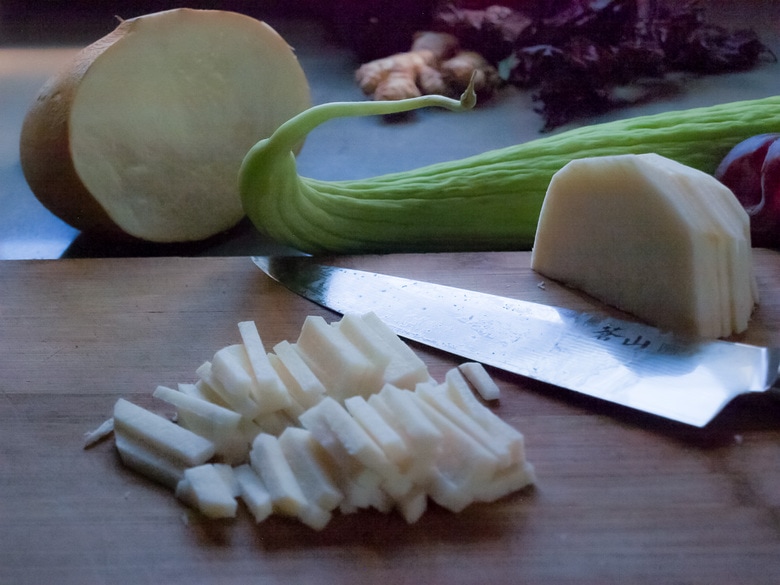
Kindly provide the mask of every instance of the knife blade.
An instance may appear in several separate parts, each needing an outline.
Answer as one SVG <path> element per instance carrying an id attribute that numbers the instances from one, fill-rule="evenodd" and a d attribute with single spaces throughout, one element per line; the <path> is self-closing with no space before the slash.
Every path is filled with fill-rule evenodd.
<path id="1" fill-rule="evenodd" d="M 780 349 L 725 341 L 690 341 L 642 323 L 414 280 L 320 264 L 304 256 L 253 257 L 253 262 L 272 278 L 301 296 L 340 314 L 373 312 L 400 336 L 470 360 L 610 402 L 697 427 L 707 426 L 733 398 L 744 393 L 768 391 L 779 381 Z"/>

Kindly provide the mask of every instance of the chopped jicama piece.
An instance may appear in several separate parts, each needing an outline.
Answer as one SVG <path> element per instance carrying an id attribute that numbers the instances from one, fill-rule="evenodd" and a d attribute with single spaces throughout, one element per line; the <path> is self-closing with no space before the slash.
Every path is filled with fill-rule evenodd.
<path id="1" fill-rule="evenodd" d="M 497 500 L 521 489 L 535 482 L 535 474 L 533 466 L 526 461 L 519 463 L 498 471 L 494 477 L 488 482 L 481 486 L 479 490 L 475 494 L 475 501 L 486 502 L 492 502 Z"/>
<path id="2" fill-rule="evenodd" d="M 334 321 L 331 325 L 336 328 L 373 363 L 381 365 L 384 370 L 394 356 L 394 348 L 389 344 L 364 320 L 359 315 L 347 313 L 338 321 Z"/>
<path id="3" fill-rule="evenodd" d="M 212 362 L 206 361 L 197 368 L 196 373 L 201 379 L 202 384 L 204 384 L 220 398 L 230 409 L 234 410 L 244 416 L 252 418 L 258 414 L 259 410 L 258 406 L 254 400 L 249 396 L 248 391 L 244 391 L 238 382 L 233 389 L 228 389 L 215 374 Z M 226 365 L 223 369 L 225 377 L 229 371 Z M 232 361 L 228 356 L 229 352 L 225 352 L 224 357 L 228 360 Z"/>
<path id="4" fill-rule="evenodd" d="M 211 361 L 212 367 L 212 373 L 221 384 L 232 396 L 253 398 L 255 393 L 255 382 L 252 375 L 249 371 L 248 362 L 244 348 L 241 344 L 233 344 L 218 350 Z"/>
<path id="5" fill-rule="evenodd" d="M 203 379 L 199 378 L 195 383 L 178 383 L 176 389 L 183 394 L 220 406 L 227 409 L 232 410 L 229 406 Z M 206 368 L 205 363 L 201 368 Z"/>
<path id="6" fill-rule="evenodd" d="M 377 396 L 388 407 L 384 412 L 390 414 L 395 421 L 388 421 L 404 434 L 411 439 L 418 457 L 423 453 L 435 454 L 442 439 L 441 432 L 420 409 L 419 404 L 414 400 L 412 391 L 403 390 L 391 385 L 386 385 Z M 371 396 L 370 402 L 374 404 L 381 404 Z"/>
<path id="7" fill-rule="evenodd" d="M 113 418 L 108 418 L 95 429 L 84 434 L 84 450 L 89 448 L 106 438 L 114 432 L 114 423 Z"/>
<path id="8" fill-rule="evenodd" d="M 330 521 L 332 517 L 332 513 L 323 509 L 316 505 L 310 503 L 298 511 L 297 517 L 302 523 L 317 531 L 324 529 Z"/>
<path id="9" fill-rule="evenodd" d="M 406 466 L 411 455 L 403 439 L 393 427 L 361 396 L 353 396 L 344 401 L 344 405 L 352 416 L 371 436 L 391 460 L 400 466 Z"/>
<path id="10" fill-rule="evenodd" d="M 178 420 L 179 424 L 201 436 L 208 438 L 217 443 L 230 440 L 236 434 L 241 419 L 241 415 L 231 410 L 191 395 L 163 386 L 158 386 L 154 391 L 153 396 L 177 408 Z"/>
<path id="11" fill-rule="evenodd" d="M 388 404 L 386 396 L 380 393 L 369 397 L 368 403 L 403 439 L 405 446 L 405 451 L 411 455 L 407 458 L 397 463 L 401 473 L 415 483 L 424 483 L 429 479 L 435 460 L 441 439 L 441 435 L 434 425 L 415 409 L 405 405 L 405 412 L 395 412 L 396 404 Z"/>
<path id="12" fill-rule="evenodd" d="M 384 343 L 393 350 L 394 355 L 386 369 L 384 379 L 385 383 L 390 384 L 399 388 L 413 390 L 417 383 L 430 381 L 430 376 L 427 366 L 408 345 L 373 312 L 368 312 L 360 317 L 376 334 L 380 336 Z"/>
<path id="13" fill-rule="evenodd" d="M 278 437 L 286 428 L 294 424 L 294 421 L 283 411 L 277 411 L 257 416 L 253 420 L 261 431 Z"/>
<path id="14" fill-rule="evenodd" d="M 480 487 L 488 483 L 499 468 L 499 461 L 491 452 L 480 444 L 467 433 L 415 394 L 419 407 L 439 429 L 443 436 L 440 450 L 436 459 L 434 478 L 430 485 L 429 492 L 433 500 L 444 507 L 456 513 L 474 501 L 474 494 L 479 492 Z"/>
<path id="15" fill-rule="evenodd" d="M 289 403 L 283 410 L 294 420 L 297 420 L 300 414 L 309 407 L 317 403 L 323 394 L 319 394 L 315 399 L 302 391 L 299 383 L 290 373 L 276 354 L 268 354 L 269 362 L 279 375 L 288 391 Z M 304 400 L 303 404 L 300 400 Z"/>
<path id="16" fill-rule="evenodd" d="M 330 326 L 321 316 L 309 316 L 305 320 L 296 344 L 304 359 L 325 386 L 331 397 L 341 400 L 356 394 L 369 395 L 379 390 L 382 386 L 385 364 L 374 364 L 336 328 Z"/>
<path id="17" fill-rule="evenodd" d="M 524 459 L 525 447 L 524 436 L 518 431 L 499 417 L 488 408 L 477 400 L 469 388 L 462 374 L 456 367 L 445 374 L 445 386 L 448 396 L 463 410 L 491 434 L 504 440 L 510 450 L 512 462 Z"/>
<path id="18" fill-rule="evenodd" d="M 347 411 L 343 406 L 330 397 L 326 397 L 299 418 L 303 426 L 311 431 L 314 437 L 325 441 L 329 440 L 331 435 L 339 441 L 349 455 L 355 458 L 364 466 L 377 472 L 383 479 L 382 486 L 391 496 L 398 497 L 408 492 L 412 485 L 408 477 L 403 476 L 397 466 L 390 460 L 382 449 L 365 430 Z M 323 430 L 328 436 L 323 436 Z"/>
<path id="19" fill-rule="evenodd" d="M 446 395 L 446 388 L 442 386 L 419 385 L 416 394 L 477 441 L 485 448 L 492 452 L 498 459 L 500 464 L 504 466 L 510 464 L 512 460 L 512 455 L 508 446 L 503 442 L 498 441 L 486 429 L 460 408 Z"/>
<path id="20" fill-rule="evenodd" d="M 121 431 L 115 433 L 115 444 L 121 460 L 125 466 L 136 471 L 141 475 L 173 490 L 183 477 L 185 465 L 163 456 L 153 450 L 146 444 L 139 441 L 135 436 L 124 435 Z"/>
<path id="21" fill-rule="evenodd" d="M 244 502 L 252 514 L 257 523 L 262 522 L 272 514 L 273 508 L 271 497 L 261 478 L 249 464 L 243 464 L 234 468 L 234 473 L 239 486 L 239 496 Z"/>
<path id="22" fill-rule="evenodd" d="M 397 508 L 407 523 L 412 524 L 418 521 L 426 511 L 428 502 L 428 495 L 424 489 L 416 487 L 403 497 L 397 500 L 395 504 Z"/>
<path id="23" fill-rule="evenodd" d="M 296 516 L 300 510 L 309 504 L 298 483 L 285 457 L 276 437 L 262 432 L 254 440 L 250 454 L 250 464 L 261 478 L 269 493 L 273 504 L 274 511 L 289 516 Z"/>
<path id="24" fill-rule="evenodd" d="M 459 365 L 459 368 L 469 382 L 473 385 L 475 389 L 482 398 L 488 401 L 500 399 L 500 389 L 493 379 L 481 363 L 477 362 L 467 362 Z"/>
<path id="25" fill-rule="evenodd" d="M 162 455 L 189 466 L 195 466 L 207 462 L 215 453 L 215 446 L 213 442 L 186 429 L 161 416 L 132 403 L 124 399 L 120 398 L 114 406 L 114 419 L 115 433 L 134 437 L 140 442 L 145 444 Z"/>
<path id="26" fill-rule="evenodd" d="M 240 486 L 237 478 L 235 474 L 235 469 L 232 465 L 224 463 L 211 463 L 212 467 L 217 471 L 234 497 L 238 497 L 240 494 Z"/>
<path id="27" fill-rule="evenodd" d="M 243 346 L 256 383 L 256 389 L 255 399 L 263 413 L 276 411 L 289 405 L 290 401 L 287 389 L 276 370 L 272 367 L 255 323 L 251 321 L 243 321 L 238 324 L 239 331 L 243 342 Z"/>
<path id="28" fill-rule="evenodd" d="M 312 371 L 300 354 L 291 343 L 285 340 L 274 346 L 274 355 L 279 361 L 270 360 L 285 383 L 292 397 L 304 407 L 307 408 L 317 403 L 326 392 L 325 387 Z"/>
<path id="29" fill-rule="evenodd" d="M 217 469 L 213 464 L 205 464 L 185 469 L 183 479 L 177 484 L 175 496 L 195 508 L 205 516 L 211 518 L 231 518 L 236 516 L 237 504 L 231 477 L 230 484 L 225 480 L 224 471 Z"/>
<path id="30" fill-rule="evenodd" d="M 324 510 L 329 511 L 335 509 L 340 503 L 344 497 L 328 471 L 327 454 L 320 444 L 314 439 L 310 431 L 296 427 L 289 427 L 279 436 L 279 441 L 282 451 L 292 470 L 306 498 Z"/>
<path id="31" fill-rule="evenodd" d="M 177 389 L 184 394 L 198 398 L 225 408 L 229 408 L 227 404 L 202 378 L 193 383 L 181 383 L 177 384 Z"/>

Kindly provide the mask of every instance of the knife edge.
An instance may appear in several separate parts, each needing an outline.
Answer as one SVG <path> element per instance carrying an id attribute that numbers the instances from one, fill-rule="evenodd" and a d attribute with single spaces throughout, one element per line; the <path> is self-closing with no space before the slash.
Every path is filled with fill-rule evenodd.
<path id="1" fill-rule="evenodd" d="M 698 427 L 706 426 L 736 395 L 769 390 L 777 383 L 780 364 L 780 350 L 721 340 L 701 341 L 684 340 L 645 324 L 404 278 L 321 264 L 308 256 L 257 257 L 251 260 L 269 276 L 297 294 L 338 313 L 373 311 L 402 337 L 529 378 Z"/>

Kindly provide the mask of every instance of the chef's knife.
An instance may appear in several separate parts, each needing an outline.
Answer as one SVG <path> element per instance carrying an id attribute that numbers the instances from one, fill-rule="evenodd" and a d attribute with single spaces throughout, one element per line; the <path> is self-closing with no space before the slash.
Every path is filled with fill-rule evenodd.
<path id="1" fill-rule="evenodd" d="M 646 325 L 629 321 L 413 280 L 319 264 L 308 257 L 286 256 L 282 257 L 253 257 L 253 261 L 267 274 L 296 293 L 340 314 L 373 312 L 402 337 L 520 375 L 693 426 L 704 427 L 738 394 L 770 390 L 778 380 L 780 348 L 768 348 L 724 341 L 688 341 Z"/>

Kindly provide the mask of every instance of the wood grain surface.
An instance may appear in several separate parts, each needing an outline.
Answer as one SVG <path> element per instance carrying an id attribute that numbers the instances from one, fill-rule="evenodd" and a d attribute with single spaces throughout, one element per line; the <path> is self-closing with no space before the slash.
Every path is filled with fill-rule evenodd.
<path id="1" fill-rule="evenodd" d="M 193 381 L 195 369 L 217 349 L 238 341 L 237 322 L 255 319 L 267 344 L 295 338 L 306 315 L 336 316 L 286 291 L 257 270 L 247 257 L 0 261 L 0 584 L 355 583 L 422 584 L 519 583 L 777 584 L 780 580 L 780 400 L 767 394 L 738 398 L 707 429 L 695 430 L 495 371 L 503 396 L 494 411 L 526 435 L 527 453 L 538 473 L 538 485 L 489 505 L 473 505 L 457 516 L 432 505 L 418 523 L 408 526 L 399 515 L 368 512 L 336 517 L 322 533 L 278 517 L 256 526 L 244 508 L 232 521 L 210 521 L 187 509 L 165 490 L 121 467 L 110 440 L 83 451 L 83 434 L 101 424 L 120 395 L 165 414 L 167 408 L 150 397 L 156 385 Z M 366 256 L 333 259 L 338 264 L 582 309 L 609 311 L 585 297 L 530 272 L 527 253 Z M 757 250 L 757 270 L 762 302 L 743 341 L 780 346 L 780 254 Z M 437 379 L 458 362 L 457 358 L 416 346 Z"/>

